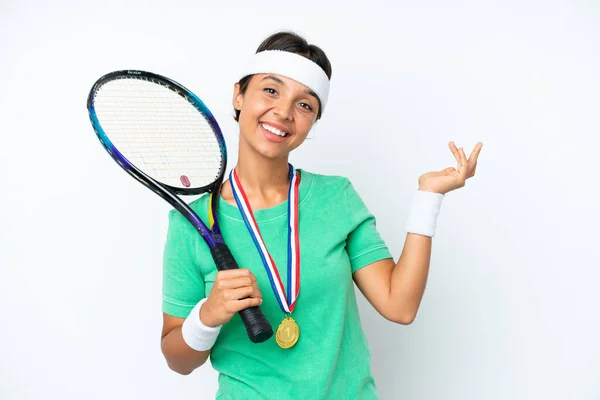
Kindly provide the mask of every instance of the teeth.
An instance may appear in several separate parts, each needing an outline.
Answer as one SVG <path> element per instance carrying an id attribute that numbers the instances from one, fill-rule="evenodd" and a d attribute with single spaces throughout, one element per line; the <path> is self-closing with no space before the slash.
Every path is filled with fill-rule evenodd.
<path id="1" fill-rule="evenodd" d="M 260 125 L 266 130 L 276 135 L 283 137 L 287 136 L 287 133 L 281 131 L 269 125 L 260 123 L 262 124 Z"/>

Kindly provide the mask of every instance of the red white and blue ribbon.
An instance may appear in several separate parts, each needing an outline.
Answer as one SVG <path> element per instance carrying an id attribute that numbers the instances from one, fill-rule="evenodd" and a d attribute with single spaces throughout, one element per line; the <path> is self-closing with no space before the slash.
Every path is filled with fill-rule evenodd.
<path id="1" fill-rule="evenodd" d="M 288 235 L 287 296 L 277 268 L 265 245 L 247 198 L 235 169 L 230 172 L 230 181 L 235 200 L 250 234 L 256 246 L 270 281 L 275 296 L 283 312 L 290 313 L 294 310 L 300 287 L 300 257 L 298 223 L 298 191 L 300 179 L 293 166 L 289 163 L 289 175 L 290 183 L 288 191 Z"/>

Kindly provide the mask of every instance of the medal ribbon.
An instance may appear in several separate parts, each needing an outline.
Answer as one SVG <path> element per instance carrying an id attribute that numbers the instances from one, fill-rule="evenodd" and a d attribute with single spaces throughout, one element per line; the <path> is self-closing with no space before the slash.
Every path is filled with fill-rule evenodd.
<path id="1" fill-rule="evenodd" d="M 293 311 L 299 293 L 300 285 L 299 279 L 300 275 L 300 259 L 298 225 L 298 191 L 300 180 L 293 166 L 289 163 L 289 175 L 290 183 L 288 191 L 288 234 L 287 297 L 277 268 L 263 240 L 245 193 L 234 168 L 230 173 L 230 180 L 233 194 L 244 221 L 258 251 L 270 281 L 271 286 L 277 300 L 283 312 L 288 313 Z"/>

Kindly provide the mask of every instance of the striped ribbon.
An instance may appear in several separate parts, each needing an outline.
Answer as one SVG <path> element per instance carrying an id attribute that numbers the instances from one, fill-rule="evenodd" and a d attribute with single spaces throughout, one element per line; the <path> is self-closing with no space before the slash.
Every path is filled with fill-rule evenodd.
<path id="1" fill-rule="evenodd" d="M 258 251 L 270 281 L 272 289 L 283 312 L 288 313 L 293 312 L 300 288 L 300 259 L 298 225 L 298 191 L 300 179 L 293 166 L 289 163 L 289 175 L 290 183 L 288 191 L 288 236 L 287 295 L 284 289 L 278 270 L 264 242 L 245 193 L 234 168 L 230 173 L 230 181 L 235 200 L 248 230 Z"/>

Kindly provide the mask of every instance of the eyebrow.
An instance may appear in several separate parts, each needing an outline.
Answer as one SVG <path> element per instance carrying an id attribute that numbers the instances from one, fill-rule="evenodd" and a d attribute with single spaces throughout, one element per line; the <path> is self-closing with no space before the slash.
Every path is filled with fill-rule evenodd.
<path id="1" fill-rule="evenodd" d="M 279 78 L 275 76 L 271 75 L 269 75 L 260 80 L 263 81 L 269 79 L 275 81 L 275 82 L 284 86 L 286 86 L 284 82 Z M 314 91 L 310 89 L 308 89 L 304 92 L 314 97 L 318 100 L 318 97 Z"/>

